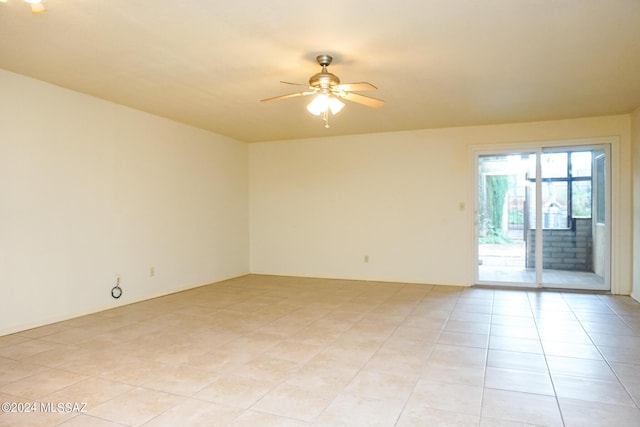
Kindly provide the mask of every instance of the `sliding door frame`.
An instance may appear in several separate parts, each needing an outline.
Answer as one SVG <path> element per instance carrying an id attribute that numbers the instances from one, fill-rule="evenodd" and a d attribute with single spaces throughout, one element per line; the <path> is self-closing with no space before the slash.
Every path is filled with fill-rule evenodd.
<path id="1" fill-rule="evenodd" d="M 616 251 L 612 244 L 612 234 L 617 227 L 616 220 L 617 207 L 614 203 L 618 196 L 618 177 L 611 174 L 619 161 L 614 156 L 617 152 L 618 138 L 609 137 L 607 138 L 589 138 L 573 140 L 538 141 L 529 143 L 481 145 L 471 146 L 472 168 L 472 188 L 469 206 L 474 206 L 471 215 L 472 219 L 473 245 L 471 265 L 473 269 L 472 285 L 486 285 L 495 286 L 518 287 L 533 289 L 544 288 L 562 288 L 558 284 L 543 284 L 543 269 L 541 264 L 543 244 L 536 245 L 536 278 L 535 283 L 513 283 L 480 281 L 478 264 L 479 256 L 478 192 L 478 159 L 484 155 L 502 155 L 528 153 L 536 154 L 536 201 L 542 201 L 541 168 L 541 157 L 544 152 L 560 151 L 564 149 L 571 151 L 586 149 L 604 149 L 606 154 L 606 170 L 607 186 L 605 206 L 606 228 L 605 275 L 604 279 L 606 289 L 597 289 L 615 293 L 619 291 L 613 279 L 615 255 Z M 536 203 L 536 241 L 542 242 L 542 203 Z"/>

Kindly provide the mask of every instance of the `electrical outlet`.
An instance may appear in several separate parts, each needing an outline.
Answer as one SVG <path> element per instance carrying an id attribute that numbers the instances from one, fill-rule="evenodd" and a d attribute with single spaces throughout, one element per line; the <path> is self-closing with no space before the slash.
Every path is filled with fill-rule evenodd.
<path id="1" fill-rule="evenodd" d="M 365 263 L 369 263 L 369 256 L 367 255 L 364 256 L 364 261 Z"/>
<path id="2" fill-rule="evenodd" d="M 150 277 L 154 277 L 155 275 L 155 267 L 151 266 L 149 272 Z"/>

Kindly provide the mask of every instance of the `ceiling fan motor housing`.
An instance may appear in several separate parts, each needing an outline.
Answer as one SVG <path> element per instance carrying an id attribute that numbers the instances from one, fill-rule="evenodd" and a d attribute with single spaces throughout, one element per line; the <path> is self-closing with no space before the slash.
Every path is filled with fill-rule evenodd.
<path id="1" fill-rule="evenodd" d="M 309 80 L 309 86 L 316 88 L 329 88 L 340 84 L 339 78 L 333 74 L 328 72 L 321 72 L 312 76 Z"/>
<path id="2" fill-rule="evenodd" d="M 326 67 L 332 62 L 332 57 L 328 55 L 319 55 L 316 59 L 318 63 L 322 66 L 321 72 L 314 75 L 309 79 L 309 83 L 310 87 L 326 89 L 340 84 L 340 80 L 337 76 L 333 74 L 328 72 Z"/>

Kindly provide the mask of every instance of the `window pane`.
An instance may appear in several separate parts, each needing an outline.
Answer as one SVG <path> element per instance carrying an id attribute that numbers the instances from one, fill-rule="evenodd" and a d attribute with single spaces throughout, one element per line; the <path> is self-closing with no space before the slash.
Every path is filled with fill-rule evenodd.
<path id="1" fill-rule="evenodd" d="M 568 152 L 562 152 L 560 153 L 544 153 L 542 156 L 542 164 L 543 178 L 567 178 L 567 173 L 568 165 L 567 161 L 568 157 Z"/>
<path id="2" fill-rule="evenodd" d="M 592 168 L 592 154 L 589 150 L 584 152 L 575 152 L 571 153 L 571 159 L 572 177 L 590 177 Z"/>
<path id="3" fill-rule="evenodd" d="M 601 155 L 596 158 L 596 189 L 597 221 L 600 225 L 605 223 L 605 156 Z"/>
<path id="4" fill-rule="evenodd" d="M 560 228 L 568 228 L 567 211 L 567 185 L 566 181 L 556 181 L 552 182 L 543 182 L 542 189 L 542 201 L 543 223 L 543 228 L 557 229 Z"/>
<path id="5" fill-rule="evenodd" d="M 591 197 L 591 181 L 574 181 L 572 184 L 572 216 L 575 218 L 590 218 L 592 206 Z"/>

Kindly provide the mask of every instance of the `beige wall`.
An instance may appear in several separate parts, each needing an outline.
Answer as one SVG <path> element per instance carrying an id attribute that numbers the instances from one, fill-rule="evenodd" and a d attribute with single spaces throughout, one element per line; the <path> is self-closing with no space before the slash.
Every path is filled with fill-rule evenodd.
<path id="1" fill-rule="evenodd" d="M 247 144 L 0 70 L 0 267 L 3 296 L 0 300 L 0 335 L 19 330 L 248 273 L 259 273 L 466 285 L 473 282 L 473 147 L 519 147 L 532 143 L 560 143 L 601 139 L 612 142 L 613 232 L 612 282 L 616 293 L 629 293 L 632 275 L 632 170 L 631 166 L 632 126 L 635 164 L 640 164 L 640 110 L 628 115 L 535 123 L 444 129 Z M 122 277 L 123 298 L 114 301 L 109 293 L 117 275 Z M 637 271 L 634 277 L 636 297 L 640 288 Z M 636 226 L 633 242 L 640 242 L 640 232 Z M 633 213 L 638 218 L 638 202 Z"/>
<path id="2" fill-rule="evenodd" d="M 633 290 L 632 295 L 636 300 L 640 301 L 640 108 L 637 108 L 631 116 L 633 164 L 633 256 Z"/>
<path id="3" fill-rule="evenodd" d="M 248 154 L 246 144 L 0 70 L 0 255 L 1 288 L 0 309 L 0 335 L 54 321 L 248 273 Z M 124 294 L 120 300 L 111 299 L 110 292 L 119 273 Z M 150 276 L 150 267 L 155 267 L 155 277 Z"/>
<path id="4" fill-rule="evenodd" d="M 520 147 L 535 144 L 568 144 L 582 142 L 612 142 L 613 237 L 612 283 L 614 291 L 625 294 L 630 293 L 631 267 L 631 196 L 630 119 L 628 115 L 520 124 L 457 128 L 251 144 L 249 148 L 251 271 L 257 273 L 361 279 L 456 285 L 470 285 L 473 281 L 473 153 L 474 148 Z"/>

